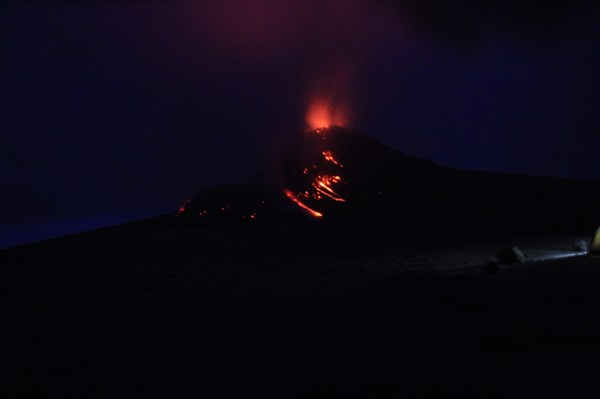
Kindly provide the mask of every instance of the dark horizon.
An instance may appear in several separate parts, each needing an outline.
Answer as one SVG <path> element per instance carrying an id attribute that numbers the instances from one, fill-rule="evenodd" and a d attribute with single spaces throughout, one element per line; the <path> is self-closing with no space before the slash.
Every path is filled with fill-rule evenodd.
<path id="1" fill-rule="evenodd" d="M 534 3 L 497 3 L 482 5 L 476 2 L 392 3 L 276 3 L 254 2 L 218 4 L 172 2 L 166 3 L 137 3 L 8 2 L 1 4 L 0 84 L 3 88 L 1 132 L 1 228 L 0 248 L 152 216 L 176 209 L 183 199 L 215 184 L 242 182 L 260 170 L 264 163 L 306 128 L 305 114 L 316 98 L 324 99 L 334 112 L 343 113 L 348 124 L 403 152 L 456 168 L 600 181 L 598 154 L 600 87 L 600 7 L 594 3 L 555 3 L 542 7 Z"/>

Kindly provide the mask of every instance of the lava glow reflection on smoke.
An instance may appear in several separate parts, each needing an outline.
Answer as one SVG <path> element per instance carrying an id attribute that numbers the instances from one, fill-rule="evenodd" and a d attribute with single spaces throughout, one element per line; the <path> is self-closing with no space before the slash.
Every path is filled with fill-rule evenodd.
<path id="1" fill-rule="evenodd" d="M 305 118 L 307 123 L 310 127 L 312 129 L 326 128 L 334 125 L 341 126 L 346 126 L 346 119 L 343 107 L 335 106 L 331 100 L 326 98 L 318 98 L 313 100 L 310 104 Z"/>

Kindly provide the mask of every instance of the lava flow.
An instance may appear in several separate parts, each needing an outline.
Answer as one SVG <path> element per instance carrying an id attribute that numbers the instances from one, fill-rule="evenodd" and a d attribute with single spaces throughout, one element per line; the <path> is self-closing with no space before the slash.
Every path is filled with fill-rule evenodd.
<path id="1" fill-rule="evenodd" d="M 332 185 L 341 181 L 341 176 L 327 176 L 317 176 L 314 181 L 312 185 L 318 193 L 322 194 L 336 201 L 341 202 L 345 202 L 345 199 L 333 190 Z M 315 198 L 320 200 L 320 197 Z"/>
<path id="2" fill-rule="evenodd" d="M 323 217 L 323 214 L 309 207 L 299 200 L 295 194 L 291 191 L 286 189 L 284 192 L 289 199 L 291 200 L 301 208 L 305 210 L 310 214 L 315 217 L 319 218 Z"/>
<path id="3" fill-rule="evenodd" d="M 346 135 L 345 131 L 337 126 L 329 126 L 316 129 L 305 132 L 289 154 L 280 162 L 283 181 L 258 180 L 241 186 L 225 185 L 207 189 L 180 207 L 176 215 L 182 221 L 201 221 L 208 224 L 220 223 L 225 224 L 267 222 L 282 215 L 281 209 L 298 207 L 302 212 L 313 218 L 324 218 L 325 214 L 331 214 L 346 202 L 349 193 L 348 180 L 351 176 L 352 168 L 345 168 L 344 161 L 349 158 L 344 154 L 341 135 Z M 345 158 L 338 158 L 341 154 Z"/>
<path id="4" fill-rule="evenodd" d="M 323 217 L 323 213 L 313 209 L 312 205 L 307 205 L 308 202 L 312 202 L 326 200 L 332 200 L 336 202 L 346 202 L 346 198 L 337 192 L 335 186 L 342 182 L 342 177 L 336 172 L 345 166 L 338 161 L 332 151 L 328 149 L 320 152 L 321 159 L 314 162 L 311 167 L 303 167 L 302 174 L 306 176 L 306 184 L 305 189 L 295 193 L 289 189 L 284 190 L 285 195 L 294 203 L 313 217 Z M 322 135 L 325 142 L 328 128 L 318 128 L 308 133 Z M 332 169 L 337 173 L 331 173 Z"/>
<path id="5" fill-rule="evenodd" d="M 343 168 L 343 165 L 338 162 L 335 158 L 332 153 L 332 151 L 323 151 L 322 154 L 326 160 L 342 168 Z"/>

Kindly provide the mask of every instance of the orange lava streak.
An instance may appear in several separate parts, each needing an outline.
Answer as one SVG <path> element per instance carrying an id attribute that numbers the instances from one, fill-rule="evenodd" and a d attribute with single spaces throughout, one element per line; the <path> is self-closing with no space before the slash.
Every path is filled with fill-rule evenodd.
<path id="1" fill-rule="evenodd" d="M 345 202 L 345 199 L 342 198 L 338 196 L 335 195 L 337 194 L 331 194 L 319 188 L 315 189 L 321 194 L 322 194 L 336 201 L 341 202 Z"/>
<path id="2" fill-rule="evenodd" d="M 345 167 L 335 159 L 333 155 L 332 151 L 323 151 L 322 154 L 327 161 L 331 162 L 336 165 L 342 168 Z"/>
<path id="3" fill-rule="evenodd" d="M 289 190 L 284 190 L 284 192 L 288 198 L 298 205 L 301 208 L 305 210 L 311 214 L 313 216 L 319 218 L 324 217 L 322 216 L 324 215 L 319 212 L 314 210 L 307 206 L 298 199 L 294 193 Z"/>
<path id="4" fill-rule="evenodd" d="M 340 196 L 330 185 L 337 183 L 341 180 L 340 176 L 327 176 L 318 176 L 315 180 L 312 185 L 319 193 L 323 194 L 332 199 L 339 202 L 345 202 L 345 199 Z"/>

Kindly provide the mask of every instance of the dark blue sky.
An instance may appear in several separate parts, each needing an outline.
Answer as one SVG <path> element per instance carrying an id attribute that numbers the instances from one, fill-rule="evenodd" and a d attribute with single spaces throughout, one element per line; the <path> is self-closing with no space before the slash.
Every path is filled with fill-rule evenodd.
<path id="1" fill-rule="evenodd" d="M 175 210 L 183 198 L 213 184 L 244 181 L 260 169 L 263 162 L 305 128 L 304 115 L 312 99 L 325 96 L 334 106 L 343 109 L 349 124 L 406 153 L 460 168 L 600 180 L 600 31 L 600 8 L 592 3 L 484 3 L 475 2 L 391 3 L 243 2 L 237 3 L 149 2 L 4 2 L 0 7 L 0 141 L 1 247 Z"/>

